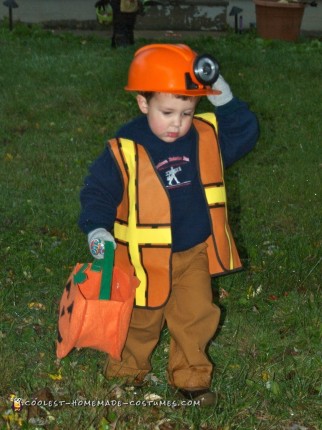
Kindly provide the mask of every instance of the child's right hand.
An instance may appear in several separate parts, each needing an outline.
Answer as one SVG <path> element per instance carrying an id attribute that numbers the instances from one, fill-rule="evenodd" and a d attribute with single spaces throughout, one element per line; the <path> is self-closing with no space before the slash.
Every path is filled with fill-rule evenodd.
<path id="1" fill-rule="evenodd" d="M 102 228 L 99 228 L 92 231 L 88 234 L 88 242 L 90 251 L 93 257 L 97 259 L 102 259 L 104 255 L 104 242 L 108 241 L 113 243 L 114 249 L 115 250 L 117 246 L 113 236 L 106 229 Z"/>

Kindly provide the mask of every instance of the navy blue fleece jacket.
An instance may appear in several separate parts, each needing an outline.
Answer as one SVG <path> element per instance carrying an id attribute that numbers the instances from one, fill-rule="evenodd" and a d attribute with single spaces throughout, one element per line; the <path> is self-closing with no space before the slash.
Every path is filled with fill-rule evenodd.
<path id="1" fill-rule="evenodd" d="M 174 252 L 186 250 L 207 239 L 210 234 L 210 224 L 206 204 L 197 169 L 197 142 L 198 136 L 194 125 L 185 136 L 172 143 L 163 142 L 152 133 L 146 117 L 141 115 L 120 128 L 115 136 L 133 140 L 140 144 L 148 151 L 168 193 L 170 201 L 172 218 L 172 248 Z M 81 210 L 79 225 L 82 230 L 86 234 L 97 228 L 104 228 L 112 233 L 117 207 L 121 201 L 123 193 L 123 185 L 120 173 L 108 148 L 106 148 L 101 155 L 90 167 L 90 174 L 86 177 L 85 182 L 80 194 Z M 258 139 L 259 129 L 256 117 L 248 108 L 247 104 L 234 97 L 229 103 L 216 109 L 219 140 L 224 166 L 228 167 L 253 149 Z"/>

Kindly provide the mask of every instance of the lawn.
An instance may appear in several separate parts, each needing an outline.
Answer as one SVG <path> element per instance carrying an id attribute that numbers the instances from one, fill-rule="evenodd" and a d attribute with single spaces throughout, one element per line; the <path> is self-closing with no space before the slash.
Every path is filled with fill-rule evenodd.
<path id="1" fill-rule="evenodd" d="M 222 73 L 236 95 L 247 102 L 259 118 L 261 133 L 256 150 L 225 172 L 230 201 L 229 214 L 245 269 L 242 273 L 216 280 L 214 286 L 222 314 L 220 330 L 209 346 L 209 354 L 215 364 L 213 388 L 220 395 L 216 409 L 181 405 L 166 384 L 165 377 L 169 336 L 165 329 L 153 359 L 153 372 L 144 392 L 122 389 L 117 380 L 107 383 L 102 374 L 105 357 L 103 353 L 89 349 L 75 350 L 62 361 L 56 359 L 55 348 L 58 305 L 65 282 L 74 264 L 79 261 L 91 261 L 85 238 L 78 228 L 79 192 L 91 161 L 103 150 L 106 139 L 112 136 L 120 125 L 138 113 L 135 99 L 124 91 L 128 66 L 136 48 L 151 41 L 140 39 L 134 49 L 112 50 L 104 39 L 46 32 L 37 27 L 16 26 L 11 33 L 3 23 L 0 28 L 0 181 L 0 251 L 3 262 L 0 278 L 0 376 L 0 429 L 90 430 L 135 429 L 186 430 L 318 430 L 321 426 L 321 259 L 322 203 L 321 199 L 322 87 L 322 42 L 312 39 L 302 39 L 297 43 L 263 41 L 252 34 L 189 39 L 189 44 L 198 51 L 212 54 L 219 60 Z M 17 413 L 12 411 L 12 395 L 30 403 Z M 204 99 L 197 109 L 202 113 L 212 108 Z"/>

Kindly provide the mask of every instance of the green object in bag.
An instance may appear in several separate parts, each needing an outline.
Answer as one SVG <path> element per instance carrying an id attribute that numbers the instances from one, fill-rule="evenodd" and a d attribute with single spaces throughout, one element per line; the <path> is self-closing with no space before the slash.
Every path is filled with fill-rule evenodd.
<path id="1" fill-rule="evenodd" d="M 104 245 L 104 257 L 102 260 L 103 264 L 102 265 L 102 275 L 101 288 L 99 298 L 101 300 L 110 300 L 111 296 L 111 289 L 113 272 L 114 260 L 114 246 L 112 242 L 106 241 Z"/>
<path id="2" fill-rule="evenodd" d="M 112 242 L 106 241 L 104 244 L 104 256 L 102 260 L 95 259 L 92 265 L 92 271 L 98 272 L 102 271 L 101 285 L 100 287 L 99 300 L 111 300 L 111 289 L 113 273 L 114 259 L 114 246 Z M 82 273 L 82 267 L 76 275 L 77 276 Z"/>

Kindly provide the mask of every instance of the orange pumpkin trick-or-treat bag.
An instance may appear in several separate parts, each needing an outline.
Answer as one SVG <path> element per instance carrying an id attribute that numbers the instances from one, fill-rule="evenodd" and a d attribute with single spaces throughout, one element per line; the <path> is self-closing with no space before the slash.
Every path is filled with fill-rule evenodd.
<path id="1" fill-rule="evenodd" d="M 117 267 L 113 268 L 114 254 L 113 244 L 106 242 L 103 260 L 96 260 L 92 263 L 77 263 L 68 279 L 60 301 L 58 327 L 58 336 L 56 352 L 58 358 L 63 358 L 74 348 L 88 347 L 105 352 L 115 359 L 120 360 L 127 334 L 132 311 L 137 280 L 133 275 L 127 274 Z"/>

